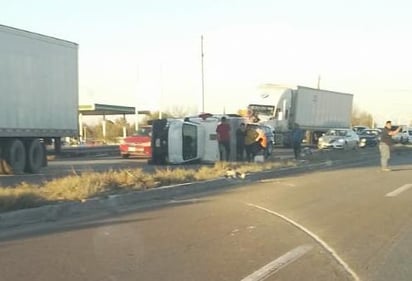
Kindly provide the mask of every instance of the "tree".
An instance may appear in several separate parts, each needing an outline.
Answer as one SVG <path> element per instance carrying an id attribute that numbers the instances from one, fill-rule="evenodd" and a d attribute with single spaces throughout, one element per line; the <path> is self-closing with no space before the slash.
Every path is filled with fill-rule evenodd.
<path id="1" fill-rule="evenodd" d="M 106 120 L 106 137 L 103 136 L 103 127 L 101 121 L 97 124 L 93 125 L 84 125 L 87 133 L 85 137 L 86 137 L 86 141 L 96 142 L 98 143 L 102 142 L 111 143 L 116 143 L 118 138 L 123 136 L 123 128 L 126 127 L 126 134 L 129 135 L 134 132 L 134 128 L 133 124 L 129 124 L 123 117 L 121 117 L 114 120 L 114 121 L 110 120 Z"/>
<path id="2" fill-rule="evenodd" d="M 166 111 L 162 111 L 160 115 L 159 111 L 150 112 L 150 114 L 147 114 L 140 123 L 144 125 L 148 124 L 149 121 L 159 119 L 161 115 L 161 119 L 172 118 L 182 118 L 189 115 L 193 112 L 193 108 L 192 111 L 190 108 L 181 106 L 176 106 L 172 107 Z"/>
<path id="3" fill-rule="evenodd" d="M 374 119 L 372 115 L 368 112 L 360 109 L 358 107 L 354 107 L 353 111 L 352 112 L 352 121 L 351 119 L 352 126 L 363 125 L 364 125 L 368 126 L 372 128 L 376 127 L 376 124 L 374 123 Z"/>
<path id="4" fill-rule="evenodd" d="M 162 119 L 170 118 L 171 116 L 170 114 L 166 112 L 162 112 L 162 114 L 161 115 L 159 111 L 154 111 L 156 112 L 150 112 L 150 114 L 145 115 L 145 117 L 139 123 L 139 124 L 146 125 L 152 120 L 160 119 L 160 115 Z"/>
<path id="5" fill-rule="evenodd" d="M 198 111 L 196 109 L 192 107 L 182 106 L 174 106 L 165 111 L 171 117 L 178 118 L 182 118 L 189 115 L 194 114 Z"/>

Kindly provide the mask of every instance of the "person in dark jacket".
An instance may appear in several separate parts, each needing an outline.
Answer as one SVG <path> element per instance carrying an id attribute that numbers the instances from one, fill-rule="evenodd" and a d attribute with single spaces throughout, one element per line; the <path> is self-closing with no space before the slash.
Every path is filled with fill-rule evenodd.
<path id="1" fill-rule="evenodd" d="M 301 150 L 301 146 L 304 135 L 304 132 L 300 127 L 298 123 L 295 123 L 291 135 L 292 145 L 294 153 L 295 160 L 298 160 L 299 156 L 300 158 Z"/>
<path id="2" fill-rule="evenodd" d="M 245 146 L 246 128 L 245 123 L 241 123 L 239 127 L 236 131 L 236 145 L 237 157 L 237 161 L 243 161 L 244 158 Z"/>
<path id="3" fill-rule="evenodd" d="M 381 159 L 381 167 L 382 171 L 391 171 L 391 170 L 388 166 L 388 162 L 390 158 L 390 153 L 393 142 L 392 137 L 393 136 L 400 132 L 401 127 L 399 126 L 396 130 L 392 131 L 392 128 L 391 121 L 387 121 L 384 128 L 383 129 L 381 134 L 381 138 L 379 146 L 380 155 Z"/>

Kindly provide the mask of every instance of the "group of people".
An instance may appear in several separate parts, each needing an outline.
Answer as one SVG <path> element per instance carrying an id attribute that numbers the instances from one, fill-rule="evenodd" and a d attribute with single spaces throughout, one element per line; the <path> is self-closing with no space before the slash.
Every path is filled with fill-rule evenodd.
<path id="1" fill-rule="evenodd" d="M 249 162 L 253 161 L 256 155 L 261 155 L 265 156 L 264 154 L 268 144 L 268 140 L 266 134 L 262 129 L 255 125 L 242 123 L 236 131 L 236 161 L 243 161 L 246 154 L 246 160 Z M 230 125 L 227 121 L 226 117 L 222 117 L 221 122 L 217 127 L 216 131 L 220 154 L 220 159 L 229 161 L 231 152 L 230 143 Z M 298 124 L 294 124 L 291 135 L 291 140 L 294 153 L 295 159 L 299 158 L 301 151 L 301 145 L 304 135 L 304 131 L 300 128 Z"/>
<path id="2" fill-rule="evenodd" d="M 239 127 L 236 131 L 236 161 L 243 161 L 244 159 L 245 151 L 247 161 L 252 162 L 255 156 L 265 150 L 267 146 L 267 136 L 263 130 L 249 124 L 241 123 Z M 393 136 L 400 132 L 401 128 L 399 126 L 396 130 L 392 130 L 391 121 L 387 121 L 383 129 L 379 146 L 379 148 L 381 159 L 381 167 L 382 171 L 390 171 L 388 164 L 390 157 L 391 147 L 393 142 L 392 137 Z M 220 159 L 229 161 L 231 149 L 230 146 L 230 125 L 227 121 L 226 117 L 222 117 L 221 122 L 216 128 L 218 144 L 219 142 Z M 294 153 L 295 159 L 299 158 L 301 151 L 301 145 L 304 135 L 304 131 L 300 129 L 299 124 L 294 124 L 291 135 L 291 141 Z"/>
<path id="3" fill-rule="evenodd" d="M 246 151 L 246 159 L 248 162 L 252 162 L 255 156 L 259 154 L 263 155 L 268 143 L 267 137 L 264 131 L 249 124 L 241 123 L 239 128 L 236 131 L 236 161 L 243 161 Z"/>
<path id="4" fill-rule="evenodd" d="M 258 154 L 265 150 L 267 146 L 267 138 L 264 131 L 258 128 L 254 128 L 253 126 L 241 123 L 239 127 L 236 131 L 236 161 L 243 161 L 246 151 L 246 158 L 249 162 L 253 161 L 254 157 Z M 227 121 L 226 117 L 221 117 L 221 123 L 217 127 L 216 131 L 220 154 L 220 159 L 224 160 L 229 161 L 230 157 L 231 150 L 230 145 L 230 125 Z"/>

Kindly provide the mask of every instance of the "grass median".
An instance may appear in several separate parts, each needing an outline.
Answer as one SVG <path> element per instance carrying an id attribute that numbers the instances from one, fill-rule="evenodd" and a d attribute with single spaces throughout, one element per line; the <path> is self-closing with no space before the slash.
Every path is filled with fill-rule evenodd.
<path id="1" fill-rule="evenodd" d="M 141 169 L 110 170 L 103 172 L 90 171 L 79 174 L 74 171 L 71 175 L 45 182 L 39 185 L 28 184 L 24 182 L 16 186 L 0 188 L 0 212 L 4 212 L 21 209 L 37 207 L 43 205 L 74 201 L 82 202 L 88 199 L 98 197 L 103 198 L 109 195 L 149 189 L 162 186 L 214 179 L 225 176 L 229 170 L 247 174 L 256 172 L 272 170 L 284 167 L 291 167 L 303 164 L 339 160 L 351 160 L 356 161 L 363 158 L 367 155 L 378 155 L 377 148 L 346 151 L 326 150 L 314 150 L 304 154 L 303 162 L 286 159 L 270 159 L 264 163 L 226 162 L 218 162 L 213 165 L 196 166 L 192 165 L 184 166 L 171 166 L 158 168 L 153 172 L 145 172 Z M 396 149 L 400 154 L 411 150 L 410 148 L 401 147 Z"/>
<path id="2" fill-rule="evenodd" d="M 284 167 L 296 166 L 297 162 L 288 160 L 280 161 L 269 161 L 262 163 L 237 163 L 219 162 L 211 166 L 203 166 L 195 168 L 175 166 L 171 166 L 157 169 L 151 173 L 145 172 L 141 169 L 110 170 L 103 172 L 90 171 L 79 174 L 75 173 L 65 177 L 51 180 L 38 185 L 28 184 L 24 182 L 16 186 L 10 187 L 4 187 L 0 189 L 0 212 L 5 212 L 15 210 L 35 207 L 62 202 L 77 201 L 81 202 L 91 198 L 99 197 L 103 198 L 109 195 L 149 189 L 169 185 L 214 179 L 225 176 L 228 170 L 230 170 L 245 174 Z"/>

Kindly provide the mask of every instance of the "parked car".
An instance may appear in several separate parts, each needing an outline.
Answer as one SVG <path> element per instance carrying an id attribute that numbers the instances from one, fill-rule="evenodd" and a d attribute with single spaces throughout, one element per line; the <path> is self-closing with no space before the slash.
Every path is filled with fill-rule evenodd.
<path id="1" fill-rule="evenodd" d="M 151 143 L 152 127 L 150 126 L 141 126 L 138 130 L 134 135 L 124 138 L 119 147 L 121 156 L 124 158 L 128 158 L 131 156 L 141 157 L 148 158 L 152 155 Z"/>
<path id="2" fill-rule="evenodd" d="M 359 147 L 363 148 L 368 147 L 372 147 L 376 146 L 379 142 L 380 141 L 380 137 L 381 131 L 378 129 L 365 129 L 359 132 L 358 133 L 359 139 L 360 139 L 359 143 Z"/>
<path id="3" fill-rule="evenodd" d="M 352 129 L 342 128 L 337 128 L 329 130 L 319 138 L 318 145 L 318 149 L 357 149 L 359 145 L 359 136 Z"/>
<path id="4" fill-rule="evenodd" d="M 401 126 L 401 131 L 395 135 L 392 136 L 392 138 L 395 143 L 399 143 L 404 144 L 409 142 L 409 134 L 407 129 L 406 126 Z M 400 126 L 396 125 L 392 125 L 392 126 L 391 130 L 395 130 Z"/>
<path id="5" fill-rule="evenodd" d="M 412 128 L 406 128 L 401 132 L 405 135 L 406 143 L 412 143 Z"/>
<path id="6" fill-rule="evenodd" d="M 258 128 L 264 131 L 267 139 L 267 147 L 265 152 L 265 156 L 266 158 L 269 157 L 272 153 L 274 148 L 275 142 L 275 137 L 274 130 L 271 126 L 262 124 L 254 123 L 249 123 L 248 126 L 252 126 L 253 128 L 258 129 Z"/>
<path id="7" fill-rule="evenodd" d="M 362 131 L 368 129 L 369 129 L 369 127 L 364 125 L 355 125 L 357 126 L 353 126 L 352 129 L 354 131 L 358 134 Z"/>

